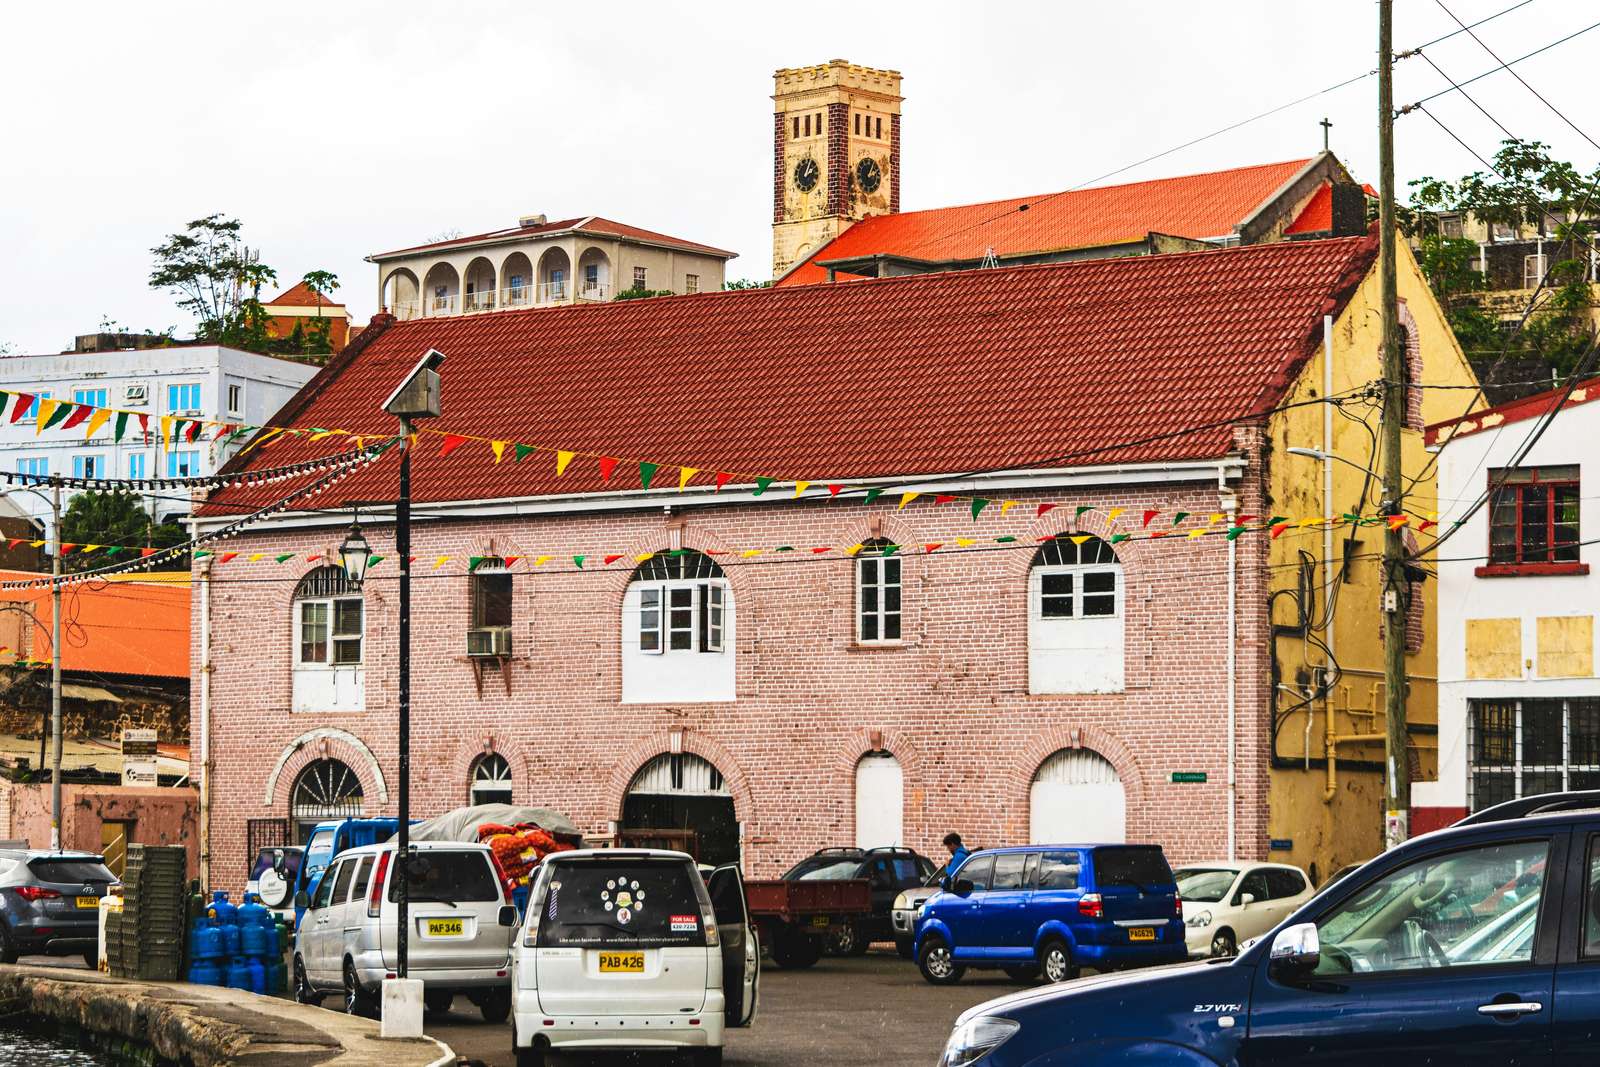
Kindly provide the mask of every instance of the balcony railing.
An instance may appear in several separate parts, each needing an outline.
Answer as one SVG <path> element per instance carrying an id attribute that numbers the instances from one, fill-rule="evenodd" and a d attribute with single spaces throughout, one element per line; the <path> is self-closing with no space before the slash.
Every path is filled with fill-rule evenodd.
<path id="1" fill-rule="evenodd" d="M 566 280 L 542 282 L 538 284 L 536 300 L 540 305 L 563 302 L 569 298 L 571 290 L 570 283 Z"/>
<path id="2" fill-rule="evenodd" d="M 465 293 L 463 300 L 463 307 L 464 313 L 471 313 L 492 310 L 497 306 L 496 302 L 497 292 L 494 290 Z"/>
<path id="3" fill-rule="evenodd" d="M 566 279 L 469 293 L 427 297 L 420 301 L 415 300 L 397 302 L 388 309 L 401 321 L 418 317 L 425 312 L 430 317 L 480 313 L 492 311 L 567 303 L 575 301 L 609 301 L 612 297 L 612 289 L 607 285 Z"/>
<path id="4" fill-rule="evenodd" d="M 610 299 L 610 292 L 609 287 L 599 284 L 592 284 L 586 283 L 576 292 L 579 300 L 604 301 Z"/>
<path id="5" fill-rule="evenodd" d="M 420 306 L 417 300 L 396 302 L 389 310 L 398 320 L 404 321 L 420 317 Z"/>
<path id="6" fill-rule="evenodd" d="M 443 296 L 434 296 L 429 298 L 428 309 L 428 315 L 450 315 L 456 312 L 456 297 L 452 294 Z"/>

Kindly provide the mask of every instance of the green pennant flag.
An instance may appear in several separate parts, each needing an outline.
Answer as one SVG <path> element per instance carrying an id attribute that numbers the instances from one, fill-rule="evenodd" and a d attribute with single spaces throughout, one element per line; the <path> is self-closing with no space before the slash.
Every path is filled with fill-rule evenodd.
<path id="1" fill-rule="evenodd" d="M 1248 530 L 1248 527 L 1240 525 L 1229 529 L 1226 536 L 1229 541 L 1236 540 L 1240 535 Z"/>
<path id="2" fill-rule="evenodd" d="M 523 459 L 537 451 L 536 447 L 522 444 L 515 444 L 515 450 L 514 461 L 520 463 Z"/>
<path id="3" fill-rule="evenodd" d="M 971 511 L 972 517 L 975 521 L 980 514 L 991 502 L 989 499 L 974 497 L 971 503 Z"/>
<path id="4" fill-rule="evenodd" d="M 115 416 L 114 431 L 114 443 L 120 443 L 126 431 L 128 419 L 131 413 L 124 411 L 118 411 Z"/>
<path id="5" fill-rule="evenodd" d="M 1116 544 L 1129 539 L 1131 534 L 1123 532 L 1125 533 L 1114 533 L 1110 539 L 1112 544 Z"/>
<path id="6" fill-rule="evenodd" d="M 1269 518 L 1267 525 L 1269 526 L 1276 525 L 1280 523 L 1289 521 L 1287 516 L 1274 515 Z"/>
<path id="7" fill-rule="evenodd" d="M 773 550 L 777 552 L 789 552 L 794 551 L 793 546 L 787 545 L 781 545 Z"/>
<path id="8" fill-rule="evenodd" d="M 386 557 L 382 555 L 372 555 L 368 561 L 368 568 L 374 567 L 383 561 Z"/>
<path id="9" fill-rule="evenodd" d="M 864 499 L 864 503 L 870 504 L 877 500 L 884 492 L 885 490 L 881 488 L 872 488 L 867 490 Z"/>
<path id="10" fill-rule="evenodd" d="M 44 425 L 44 429 L 49 429 L 61 422 L 75 409 L 76 405 L 72 403 L 62 402 L 53 410 Z"/>
<path id="11" fill-rule="evenodd" d="M 1075 518 L 1080 518 L 1086 512 L 1094 509 L 1094 507 L 1089 505 L 1079 505 L 1075 511 Z"/>
<path id="12" fill-rule="evenodd" d="M 584 563 L 587 557 L 584 555 L 576 555 L 572 557 L 576 566 L 580 569 L 583 569 Z"/>
<path id="13" fill-rule="evenodd" d="M 1188 517 L 1190 513 L 1185 511 L 1180 511 L 1175 514 L 1172 521 L 1172 525 L 1176 526 L 1181 523 L 1184 519 Z"/>
<path id="14" fill-rule="evenodd" d="M 288 561 L 294 557 L 294 553 L 285 553 L 287 554 L 282 554 L 275 557 L 276 562 L 281 563 Z"/>
<path id="15" fill-rule="evenodd" d="M 114 556 L 124 550 L 123 546 L 108 546 L 105 551 L 106 557 Z"/>
<path id="16" fill-rule="evenodd" d="M 682 548 L 669 550 L 666 554 L 670 557 L 681 557 L 687 554 L 689 550 Z"/>
<path id="17" fill-rule="evenodd" d="M 485 557 L 481 556 L 469 556 L 469 572 L 474 571 L 482 562 Z"/>
<path id="18" fill-rule="evenodd" d="M 648 489 L 659 466 L 658 464 L 645 461 L 639 461 L 639 468 L 642 488 Z"/>
<path id="19" fill-rule="evenodd" d="M 889 543 L 882 546 L 881 553 L 884 556 L 890 556 L 896 553 L 900 547 L 898 544 Z"/>
<path id="20" fill-rule="evenodd" d="M 771 484 L 773 479 L 769 477 L 755 477 L 756 487 L 752 495 L 759 496 L 766 491 Z"/>
<path id="21" fill-rule="evenodd" d="M 994 538 L 995 543 L 1009 543 L 1017 541 L 1017 537 L 1010 535 L 1005 535 Z"/>

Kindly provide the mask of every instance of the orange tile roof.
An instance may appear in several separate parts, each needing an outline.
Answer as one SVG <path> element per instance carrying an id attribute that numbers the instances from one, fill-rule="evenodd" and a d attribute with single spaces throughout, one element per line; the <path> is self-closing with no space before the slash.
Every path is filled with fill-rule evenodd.
<path id="1" fill-rule="evenodd" d="M 128 581 L 114 583 L 73 586 L 63 590 L 63 670 L 89 673 L 188 678 L 190 671 L 190 589 L 185 585 L 160 582 Z M 53 601 L 48 587 L 0 589 L 0 602 L 26 606 L 34 618 L 29 653 L 35 659 L 49 659 Z M 39 578 L 39 574 L 0 569 L 0 580 Z M 0 663 L 12 662 L 19 649 L 0 654 Z"/>
<path id="2" fill-rule="evenodd" d="M 1145 238 L 1150 232 L 1194 238 L 1224 237 L 1312 161 L 1301 159 L 1208 173 L 945 208 L 870 217 L 855 224 L 809 257 L 812 263 L 882 254 L 935 261 L 980 260 L 991 248 L 998 257 L 1118 244 Z M 780 280 L 779 285 L 800 284 L 791 273 Z"/>
<path id="3" fill-rule="evenodd" d="M 1326 233 L 1332 230 L 1332 183 L 1324 182 L 1313 195 L 1296 219 L 1284 230 L 1285 236 L 1312 233 Z M 1362 186 L 1368 197 L 1377 197 L 1376 191 L 1369 186 Z"/>
<path id="4" fill-rule="evenodd" d="M 323 295 L 315 293 L 302 281 L 288 289 L 264 304 L 267 308 L 275 305 L 292 306 L 305 306 L 344 307 L 342 303 L 334 301 Z"/>

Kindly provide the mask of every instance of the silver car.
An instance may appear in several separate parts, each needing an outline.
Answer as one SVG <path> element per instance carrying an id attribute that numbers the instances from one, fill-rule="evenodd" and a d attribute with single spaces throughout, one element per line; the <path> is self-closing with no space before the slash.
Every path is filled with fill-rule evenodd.
<path id="1" fill-rule="evenodd" d="M 917 913 L 928 900 L 940 891 L 946 868 L 940 867 L 931 874 L 922 886 L 902 891 L 893 902 L 890 916 L 894 939 L 899 956 L 906 959 L 914 958 L 915 925 Z"/>
<path id="2" fill-rule="evenodd" d="M 97 967 L 99 901 L 117 881 L 99 854 L 71 851 L 0 849 L 0 963 L 15 963 L 20 955 L 81 955 L 90 968 Z"/>
<path id="3" fill-rule="evenodd" d="M 424 1005 L 430 1013 L 444 1014 L 458 993 L 468 996 L 489 1022 L 504 1022 L 511 1009 L 510 948 L 519 920 L 517 909 L 507 902 L 503 882 L 486 846 L 465 843 L 417 842 L 409 865 L 408 976 L 424 983 Z M 370 1016 L 376 1011 L 384 979 L 396 973 L 397 906 L 394 843 L 348 849 L 335 856 L 308 894 L 302 891 L 296 903 L 306 908 L 295 932 L 292 969 L 295 998 L 303 1003 L 319 1004 L 325 994 L 341 991 L 346 1012 Z"/>

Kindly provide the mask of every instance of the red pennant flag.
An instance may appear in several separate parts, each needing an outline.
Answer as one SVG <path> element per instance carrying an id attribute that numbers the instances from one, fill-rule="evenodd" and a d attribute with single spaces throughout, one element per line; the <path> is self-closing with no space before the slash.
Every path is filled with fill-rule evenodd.
<path id="1" fill-rule="evenodd" d="M 609 565 L 622 558 L 622 554 L 611 554 L 603 557 L 603 561 L 604 565 Z"/>
<path id="2" fill-rule="evenodd" d="M 415 554 L 408 557 L 408 563 L 413 563 L 417 562 L 418 558 Z"/>
<path id="3" fill-rule="evenodd" d="M 139 550 L 141 557 L 148 557 L 152 555 L 156 552 L 155 548 L 146 547 Z"/>
<path id="4" fill-rule="evenodd" d="M 139 413 L 137 417 L 139 421 L 141 432 L 145 433 L 149 433 L 149 414 Z"/>
<path id="5" fill-rule="evenodd" d="M 728 554 L 725 550 L 706 549 L 705 554 L 709 556 L 719 556 Z"/>
<path id="6" fill-rule="evenodd" d="M 1036 540 L 1042 543 L 1054 541 L 1056 539 L 1056 535 L 1043 535 L 1036 538 Z"/>
<path id="7" fill-rule="evenodd" d="M 837 497 L 844 487 L 840 484 L 828 484 L 827 487 L 831 497 Z"/>
<path id="8" fill-rule="evenodd" d="M 1059 505 L 1052 503 L 1044 503 L 1037 506 L 1036 517 L 1044 515 L 1049 511 L 1057 507 Z"/>
<path id="9" fill-rule="evenodd" d="M 937 494 L 933 502 L 935 505 L 948 503 L 954 501 L 956 497 L 950 494 Z"/>
<path id="10" fill-rule="evenodd" d="M 8 543 L 8 549 L 14 549 L 25 539 L 21 538 L 11 538 Z"/>
<path id="11" fill-rule="evenodd" d="M 320 554 L 311 554 L 306 557 L 306 562 L 314 562 L 322 558 Z"/>
<path id="12" fill-rule="evenodd" d="M 616 458 L 603 456 L 598 459 L 600 473 L 603 481 L 608 482 L 615 468 L 620 461 Z"/>
<path id="13" fill-rule="evenodd" d="M 467 437 L 455 434 L 445 434 L 440 450 L 438 454 L 441 458 L 447 456 L 467 441 Z"/>
<path id="14" fill-rule="evenodd" d="M 19 422 L 27 413 L 33 405 L 36 399 L 35 394 L 17 393 L 15 402 L 10 419 L 12 424 Z"/>
<path id="15" fill-rule="evenodd" d="M 82 424 L 95 409 L 89 405 L 77 404 L 69 415 L 60 425 L 60 429 L 70 429 Z"/>
<path id="16" fill-rule="evenodd" d="M 1388 517 L 1388 525 L 1391 530 L 1398 529 L 1409 522 L 1409 515 L 1392 515 Z"/>
<path id="17" fill-rule="evenodd" d="M 1418 527 L 1418 532 L 1424 532 L 1431 527 L 1437 525 L 1436 521 L 1432 520 L 1424 520 Z"/>
<path id="18" fill-rule="evenodd" d="M 930 553 L 941 547 L 943 543 L 928 543 L 924 545 L 925 552 Z"/>
<path id="19" fill-rule="evenodd" d="M 1163 530 L 1159 530 L 1153 531 L 1149 534 L 1149 539 L 1161 538 L 1167 536 L 1169 531 Z"/>
<path id="20" fill-rule="evenodd" d="M 78 547 L 76 543 L 62 543 L 60 547 L 62 555 L 70 554 L 74 549 Z"/>
<path id="21" fill-rule="evenodd" d="M 1242 525 L 1247 523 L 1259 517 L 1254 514 L 1242 514 L 1237 516 L 1236 523 Z"/>
<path id="22" fill-rule="evenodd" d="M 192 443 L 196 440 L 202 425 L 201 421 L 196 420 L 189 423 L 184 432 L 184 436 L 185 440 Z"/>
<path id="23" fill-rule="evenodd" d="M 227 563 L 239 556 L 237 552 L 225 552 L 219 559 L 218 563 Z"/>
<path id="24" fill-rule="evenodd" d="M 831 546 L 824 546 L 822 547 L 815 547 L 811 550 L 813 554 L 823 554 L 832 551 Z"/>
<path id="25" fill-rule="evenodd" d="M 1143 518 L 1142 527 L 1148 527 L 1150 523 L 1159 513 L 1159 509 L 1147 509 L 1143 511 Z"/>
<path id="26" fill-rule="evenodd" d="M 1277 538 L 1289 527 L 1290 523 L 1281 522 L 1274 524 L 1271 528 L 1270 534 L 1273 539 Z"/>
<path id="27" fill-rule="evenodd" d="M 508 568 L 512 566 L 523 557 L 519 556 L 508 556 L 503 558 L 504 566 L 508 567 Z"/>
<path id="28" fill-rule="evenodd" d="M 732 474 L 728 472 L 722 472 L 720 471 L 716 473 L 715 484 L 715 491 L 719 491 L 731 478 Z"/>

